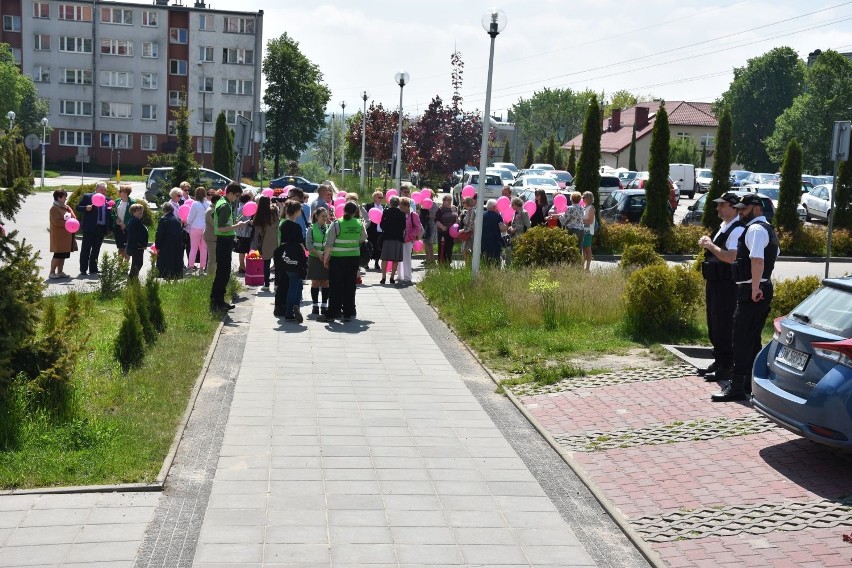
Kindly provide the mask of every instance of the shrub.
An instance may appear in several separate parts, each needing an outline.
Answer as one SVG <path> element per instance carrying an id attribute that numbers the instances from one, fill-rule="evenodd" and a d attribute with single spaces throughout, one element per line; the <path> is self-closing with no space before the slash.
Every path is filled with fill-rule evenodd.
<path id="1" fill-rule="evenodd" d="M 125 294 L 125 303 L 123 313 L 123 320 L 113 346 L 113 354 L 121 366 L 122 372 L 127 373 L 130 369 L 141 366 L 144 358 L 144 337 L 134 294 L 128 290 Z"/>
<path id="2" fill-rule="evenodd" d="M 832 255 L 837 256 L 852 256 L 852 234 L 849 230 L 843 229 L 835 229 L 832 234 Z"/>
<path id="3" fill-rule="evenodd" d="M 602 223 L 599 232 L 599 245 L 602 250 L 615 253 L 621 252 L 629 245 L 644 244 L 648 244 L 655 248 L 656 242 L 656 236 L 651 230 L 644 226 L 632 224 L 620 224 Z"/>
<path id="4" fill-rule="evenodd" d="M 661 235 L 659 251 L 664 254 L 695 254 L 701 250 L 698 244 L 699 238 L 709 232 L 702 226 L 692 226 L 676 225 Z"/>
<path id="5" fill-rule="evenodd" d="M 634 337 L 645 339 L 666 336 L 683 330 L 692 325 L 696 311 L 701 301 L 702 280 L 700 276 L 688 268 L 680 267 L 669 268 L 666 264 L 655 264 L 633 272 L 628 278 L 625 291 L 625 323 Z"/>
<path id="6" fill-rule="evenodd" d="M 519 266 L 545 266 L 562 263 L 573 264 L 580 264 L 580 255 L 579 244 L 575 236 L 559 228 L 534 227 L 516 239 L 513 246 L 513 263 Z"/>
<path id="7" fill-rule="evenodd" d="M 788 314 L 800 303 L 815 290 L 821 285 L 821 279 L 816 276 L 806 276 L 780 281 L 774 285 L 773 298 L 771 302 L 770 315 L 771 319 Z"/>
<path id="8" fill-rule="evenodd" d="M 300 175 L 305 178 L 318 183 L 324 181 L 327 176 L 326 169 L 319 163 L 315 161 L 310 161 L 299 165 Z"/>
<path id="9" fill-rule="evenodd" d="M 149 314 L 149 318 L 155 330 L 159 333 L 163 333 L 166 329 L 166 321 L 159 293 L 160 289 L 160 285 L 156 277 L 156 268 L 149 271 L 145 284 L 145 290 L 147 299 Z"/>
<path id="10" fill-rule="evenodd" d="M 126 282 L 129 269 L 129 261 L 116 252 L 111 253 L 103 252 L 100 265 L 99 292 L 101 299 L 107 299 L 117 296 Z"/>
<path id="11" fill-rule="evenodd" d="M 623 268 L 639 268 L 655 264 L 664 263 L 663 258 L 655 251 L 653 246 L 649 244 L 633 244 L 628 246 L 623 250 L 620 266 Z"/>
<path id="12" fill-rule="evenodd" d="M 137 306 L 139 317 L 144 339 L 147 345 L 151 345 L 156 341 L 158 334 L 157 330 L 153 324 L 150 314 L 150 309 L 147 292 L 139 283 L 137 279 L 129 282 L 128 287 L 128 292 L 134 295 Z"/>
<path id="13" fill-rule="evenodd" d="M 95 191 L 96 184 L 87 184 L 85 185 L 81 185 L 71 193 L 69 194 L 66 204 L 76 211 L 76 208 L 84 193 L 91 193 Z M 106 195 L 108 200 L 118 200 L 118 190 L 116 185 L 108 181 Z M 78 219 L 80 216 L 78 213 L 77 215 Z"/>
<path id="14" fill-rule="evenodd" d="M 540 269 L 535 271 L 528 287 L 529 291 L 538 298 L 542 314 L 542 318 L 547 329 L 554 329 L 558 326 L 557 311 L 559 300 L 558 294 L 560 285 L 559 281 L 551 280 L 549 272 L 545 269 Z"/>
<path id="15" fill-rule="evenodd" d="M 824 256 L 826 251 L 826 241 L 827 239 L 826 228 L 810 225 L 806 225 L 793 232 L 783 231 L 778 232 L 779 243 L 782 254 L 792 256 Z"/>

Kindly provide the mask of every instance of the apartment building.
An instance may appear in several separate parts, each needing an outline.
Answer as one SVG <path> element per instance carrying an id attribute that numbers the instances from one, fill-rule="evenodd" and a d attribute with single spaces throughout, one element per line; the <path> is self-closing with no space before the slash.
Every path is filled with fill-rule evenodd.
<path id="1" fill-rule="evenodd" d="M 224 110 L 228 124 L 234 128 L 240 115 L 250 119 L 260 106 L 263 12 L 215 11 L 199 0 L 190 6 L 177 1 L 157 0 L 150 4 L 91 0 L 60 1 L 0 0 L 2 19 L 0 42 L 9 44 L 23 72 L 32 77 L 42 98 L 49 104 L 48 120 L 53 131 L 47 150 L 49 163 L 72 159 L 85 146 L 91 162 L 104 166 L 117 163 L 119 151 L 122 165 L 146 165 L 148 154 L 174 151 L 177 143 L 175 122 L 171 111 L 182 104 L 191 108 L 190 131 L 198 162 L 210 167 L 215 123 L 218 114 Z M 257 168 L 257 148 L 252 148 L 243 163 L 243 171 L 248 174 Z"/>

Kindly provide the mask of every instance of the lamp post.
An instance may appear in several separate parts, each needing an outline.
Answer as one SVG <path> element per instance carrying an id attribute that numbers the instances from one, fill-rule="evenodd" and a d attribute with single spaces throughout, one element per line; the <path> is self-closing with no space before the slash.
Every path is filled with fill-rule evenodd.
<path id="1" fill-rule="evenodd" d="M 335 136 L 335 113 L 332 113 L 331 117 L 330 136 L 331 140 L 330 161 L 330 168 L 329 172 L 330 174 L 335 172 L 334 162 L 335 160 L 335 152 L 334 148 Z"/>
<path id="2" fill-rule="evenodd" d="M 341 155 L 341 174 L 342 178 L 341 183 L 342 189 L 345 189 L 345 135 L 346 137 L 345 128 L 346 127 L 345 120 L 345 108 L 346 104 L 345 102 L 341 102 L 342 113 L 341 118 L 341 130 L 342 134 L 340 147 Z"/>
<path id="3" fill-rule="evenodd" d="M 10 132 L 13 127 L 16 116 L 15 112 L 11 110 L 7 112 L 6 116 L 9 121 L 9 128 Z"/>
<path id="4" fill-rule="evenodd" d="M 361 92 L 361 97 L 363 101 L 362 128 L 360 171 L 360 190 L 362 194 L 364 193 L 365 183 L 365 142 L 366 120 L 366 104 L 369 94 L 366 90 Z"/>
<path id="5" fill-rule="evenodd" d="M 399 117 L 398 126 L 396 156 L 396 166 L 395 177 L 397 191 L 401 188 L 402 135 L 403 113 L 403 90 L 405 85 L 409 82 L 410 78 L 409 74 L 405 70 L 400 70 L 395 75 L 395 81 L 400 87 Z"/>
<path id="6" fill-rule="evenodd" d="M 202 124 L 201 137 L 201 144 L 200 146 L 202 167 L 207 167 L 204 149 L 205 141 L 206 106 L 206 81 L 203 68 L 205 62 L 201 59 L 197 61 L 197 66 L 200 73 L 200 79 L 199 79 L 202 92 L 202 113 L 201 120 Z"/>
<path id="7" fill-rule="evenodd" d="M 41 187 L 44 187 L 45 172 L 46 136 L 46 129 L 49 122 L 46 116 L 41 121 L 43 128 L 43 133 L 41 147 Z"/>
<path id="8" fill-rule="evenodd" d="M 505 28 L 507 21 L 505 12 L 496 8 L 491 8 L 484 14 L 481 20 L 483 27 L 491 38 L 484 113 L 483 116 L 478 197 L 476 204 L 474 236 L 472 260 L 472 279 L 476 279 L 478 274 L 481 256 L 483 207 L 488 155 L 488 141 L 494 53 L 495 39 Z"/>

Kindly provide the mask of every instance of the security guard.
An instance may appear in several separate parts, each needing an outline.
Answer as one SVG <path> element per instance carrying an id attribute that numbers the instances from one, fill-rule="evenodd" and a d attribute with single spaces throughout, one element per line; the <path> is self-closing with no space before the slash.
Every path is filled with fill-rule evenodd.
<path id="1" fill-rule="evenodd" d="M 233 204 L 242 194 L 242 188 L 238 182 L 231 182 L 226 188 L 224 197 L 217 202 L 213 216 L 214 232 L 217 238 L 216 245 L 216 273 L 211 287 L 210 302 L 210 308 L 214 311 L 228 310 L 233 309 L 234 305 L 226 302 L 224 297 L 232 269 L 232 254 L 236 229 L 246 225 L 245 221 L 234 223 Z"/>
<path id="2" fill-rule="evenodd" d="M 736 257 L 737 242 L 745 230 L 734 207 L 740 200 L 734 192 L 728 192 L 713 201 L 722 223 L 712 240 L 709 236 L 702 236 L 698 243 L 705 251 L 702 266 L 702 273 L 706 283 L 705 293 L 708 334 L 713 347 L 713 362 L 708 368 L 697 370 L 708 382 L 730 379 L 733 362 L 732 340 L 733 318 L 736 305 L 736 285 L 732 278 L 731 265 Z"/>
<path id="3" fill-rule="evenodd" d="M 776 259 L 780 252 L 778 238 L 774 230 L 763 215 L 762 201 L 756 194 L 743 195 L 734 207 L 738 211 L 741 222 L 747 227 L 738 240 L 736 257 L 732 267 L 733 279 L 737 287 L 732 341 L 734 365 L 730 383 L 720 392 L 711 396 L 711 401 L 720 402 L 746 399 L 751 391 L 751 374 L 754 361 L 761 348 L 761 333 L 769 313 L 773 292 L 771 278 Z"/>

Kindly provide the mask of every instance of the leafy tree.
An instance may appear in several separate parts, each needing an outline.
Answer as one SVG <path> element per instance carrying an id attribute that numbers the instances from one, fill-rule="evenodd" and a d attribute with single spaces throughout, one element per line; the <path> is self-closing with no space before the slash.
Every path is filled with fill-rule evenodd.
<path id="1" fill-rule="evenodd" d="M 641 224 L 660 234 L 672 227 L 672 221 L 669 204 L 670 188 L 668 184 L 669 166 L 669 152 L 670 134 L 667 111 L 663 102 L 656 115 L 652 135 L 649 159 L 649 178 L 645 185 L 646 201 L 646 207 L 641 219 Z"/>
<path id="2" fill-rule="evenodd" d="M 516 126 L 523 137 L 538 143 L 546 140 L 551 134 L 555 135 L 559 144 L 563 144 L 581 132 L 586 103 L 592 93 L 587 91 L 581 92 L 568 89 L 553 89 L 545 88 L 541 91 L 535 92 L 530 99 L 521 99 L 509 109 L 509 120 L 515 122 Z"/>
<path id="3" fill-rule="evenodd" d="M 38 96 L 38 91 L 31 77 L 21 73 L 14 59 L 11 49 L 8 44 L 0 44 L 0 106 L 4 119 L 5 113 L 10 110 L 16 113 L 15 124 L 22 136 L 32 133 L 42 134 L 41 119 L 48 114 L 47 103 Z"/>
<path id="4" fill-rule="evenodd" d="M 789 143 L 781 172 L 781 182 L 779 191 L 778 208 L 773 218 L 773 225 L 780 229 L 792 232 L 798 229 L 801 224 L 797 211 L 797 207 L 800 201 L 802 177 L 802 169 L 803 159 L 801 147 L 794 138 Z"/>
<path id="5" fill-rule="evenodd" d="M 575 189 L 582 193 L 589 191 L 594 195 L 594 203 L 596 211 L 600 210 L 599 188 L 600 182 L 600 146 L 602 131 L 602 124 L 597 96 L 593 95 L 588 101 L 582 138 L 579 161 L 576 167 L 577 172 L 574 179 Z"/>
<path id="6" fill-rule="evenodd" d="M 813 65 L 805 71 L 805 91 L 794 99 L 791 106 L 780 115 L 775 123 L 775 130 L 766 140 L 766 151 L 772 160 L 780 162 L 790 141 L 795 138 L 801 145 L 804 158 L 804 170 L 812 172 L 830 172 L 833 168 L 831 153 L 833 121 L 848 118 L 849 109 L 852 105 L 852 63 L 836 51 L 828 50 L 818 56 Z"/>
<path id="7" fill-rule="evenodd" d="M 218 114 L 216 124 L 213 145 L 212 165 L 214 170 L 220 172 L 229 172 L 233 169 L 234 159 L 233 133 L 227 125 L 224 110 Z"/>
<path id="8" fill-rule="evenodd" d="M 706 144 L 702 144 L 701 149 L 700 167 L 702 168 L 706 168 L 707 149 Z"/>
<path id="9" fill-rule="evenodd" d="M 637 95 L 625 90 L 618 90 L 613 93 L 605 104 L 603 114 L 604 118 L 611 117 L 613 109 L 623 109 L 631 107 L 641 102 L 653 101 L 656 98 L 651 95 Z"/>
<path id="10" fill-rule="evenodd" d="M 756 58 L 749 59 L 746 66 L 734 69 L 734 78 L 726 92 L 722 94 L 720 103 L 730 109 L 732 116 L 732 160 L 753 171 L 776 171 L 783 149 L 779 152 L 768 153 L 763 141 L 772 134 L 776 127 L 776 119 L 789 108 L 795 99 L 805 91 L 805 67 L 795 50 L 789 47 L 778 47 Z M 789 139 L 782 144 L 785 149 Z"/>
<path id="11" fill-rule="evenodd" d="M 196 179 L 199 165 L 196 161 L 192 149 L 192 141 L 189 131 L 189 119 L 191 111 L 184 105 L 172 110 L 172 116 L 176 120 L 177 140 L 177 148 L 174 154 L 173 168 L 170 172 L 170 182 L 173 187 L 177 187 L 183 181 Z"/>
<path id="12" fill-rule="evenodd" d="M 391 160 L 393 148 L 393 139 L 398 127 L 398 112 L 386 110 L 381 103 L 377 105 L 371 102 L 367 112 L 365 144 L 365 159 L 370 158 L 380 161 Z M 360 148 L 361 140 L 362 122 L 353 120 L 349 124 L 349 130 L 347 136 L 347 140 L 350 146 L 355 145 Z M 403 117 L 405 122 L 407 118 Z"/>
<path id="13" fill-rule="evenodd" d="M 632 130 L 631 144 L 629 150 L 629 158 L 628 169 L 631 171 L 638 171 L 636 163 L 636 132 L 635 127 Z"/>
<path id="14" fill-rule="evenodd" d="M 506 162 L 511 162 L 511 151 L 509 142 L 508 137 L 505 141 L 503 152 L 502 159 L 501 161 Z"/>
<path id="15" fill-rule="evenodd" d="M 574 145 L 572 145 L 571 148 L 568 159 L 567 167 L 567 171 L 573 176 L 575 175 L 577 163 L 576 162 L 576 150 Z"/>
<path id="16" fill-rule="evenodd" d="M 567 157 L 563 148 L 560 146 L 555 148 L 555 159 L 552 163 L 557 170 L 565 170 L 567 161 Z"/>
<path id="17" fill-rule="evenodd" d="M 834 228 L 852 230 L 852 168 L 848 159 L 840 163 L 838 169 L 838 175 L 834 192 Z"/>
<path id="18" fill-rule="evenodd" d="M 680 163 L 697 165 L 699 162 L 699 153 L 697 148 L 692 140 L 688 138 L 675 138 L 670 141 L 669 154 L 669 163 Z"/>
<path id="19" fill-rule="evenodd" d="M 730 176 L 732 145 L 731 137 L 732 127 L 731 111 L 726 107 L 722 107 L 716 139 L 716 151 L 712 171 L 712 178 L 705 203 L 705 207 L 702 219 L 703 226 L 709 229 L 714 230 L 720 226 L 721 221 L 716 210 L 714 200 L 731 190 Z"/>
<path id="20" fill-rule="evenodd" d="M 280 159 L 294 159 L 314 141 L 325 120 L 325 108 L 330 98 L 330 91 L 323 82 L 323 75 L 318 66 L 302 54 L 296 41 L 285 33 L 267 43 L 267 54 L 263 59 L 262 70 L 267 80 L 267 86 L 263 99 L 267 109 L 267 140 L 266 151 L 274 160 L 274 176 L 280 175 Z"/>
<path id="21" fill-rule="evenodd" d="M 526 152 L 524 156 L 523 168 L 529 168 L 535 161 L 535 155 L 532 140 L 528 144 Z"/>

